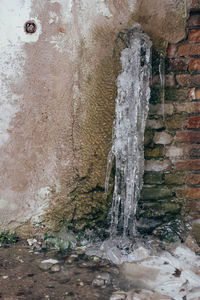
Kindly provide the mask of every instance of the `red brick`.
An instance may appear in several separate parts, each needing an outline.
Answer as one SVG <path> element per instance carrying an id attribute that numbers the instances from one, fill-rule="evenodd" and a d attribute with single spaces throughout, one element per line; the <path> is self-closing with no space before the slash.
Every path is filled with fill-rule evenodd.
<path id="1" fill-rule="evenodd" d="M 177 131 L 176 134 L 176 140 L 177 142 L 186 143 L 199 143 L 200 141 L 200 131 Z"/>
<path id="2" fill-rule="evenodd" d="M 189 199 L 200 199 L 200 188 L 190 188 L 186 189 L 186 198 Z"/>
<path id="3" fill-rule="evenodd" d="M 199 100 L 200 98 L 200 88 L 191 88 L 189 89 L 188 90 L 188 96 L 190 100 Z"/>
<path id="4" fill-rule="evenodd" d="M 179 55 L 182 56 L 187 56 L 200 55 L 200 44 L 183 44 L 179 46 L 178 51 Z"/>
<path id="5" fill-rule="evenodd" d="M 200 74 L 193 75 L 187 74 L 178 74 L 180 75 L 176 75 L 176 79 L 179 85 L 184 86 L 199 86 L 200 84 Z"/>
<path id="6" fill-rule="evenodd" d="M 191 157 L 200 157 L 200 144 L 192 144 L 190 145 L 186 145 L 184 148 L 184 154 Z"/>
<path id="7" fill-rule="evenodd" d="M 185 115 L 181 114 L 174 114 L 171 116 L 166 118 L 165 121 L 165 125 L 167 129 L 179 129 L 179 130 L 185 126 L 185 119 L 186 119 Z"/>
<path id="8" fill-rule="evenodd" d="M 199 86 L 200 84 L 200 74 L 195 74 L 197 75 L 191 75 L 191 83 L 192 85 L 196 85 Z"/>
<path id="9" fill-rule="evenodd" d="M 174 167 L 176 170 L 191 171 L 199 171 L 200 169 L 200 159 L 186 159 L 181 161 L 177 161 L 174 163 Z"/>
<path id="10" fill-rule="evenodd" d="M 191 78 L 190 74 L 179 74 L 181 75 L 176 75 L 176 79 L 179 85 L 184 86 L 190 86 L 191 84 Z"/>
<path id="11" fill-rule="evenodd" d="M 198 59 L 192 58 L 191 60 L 190 58 L 189 65 L 189 70 L 192 71 L 200 71 L 200 59 Z"/>
<path id="12" fill-rule="evenodd" d="M 193 117 L 189 117 L 187 120 L 187 128 L 200 128 L 200 116 L 191 116 Z"/>
<path id="13" fill-rule="evenodd" d="M 191 7 L 189 8 L 200 8 L 200 0 L 192 0 Z"/>
<path id="14" fill-rule="evenodd" d="M 176 193 L 178 197 L 188 199 L 200 199 L 200 188 L 187 188 L 185 189 L 178 189 Z"/>
<path id="15" fill-rule="evenodd" d="M 200 185 L 200 174 L 188 174 L 186 178 L 186 184 L 189 185 Z"/>
<path id="16" fill-rule="evenodd" d="M 165 86 L 167 87 L 171 87 L 175 85 L 174 76 L 173 74 L 168 74 L 170 75 L 166 75 L 165 78 Z M 160 86 L 161 84 L 160 80 L 160 76 L 157 75 L 153 76 L 153 77 L 150 84 L 152 86 Z"/>
<path id="17" fill-rule="evenodd" d="M 194 29 L 190 29 L 188 33 L 188 40 L 194 42 L 199 42 L 200 40 L 200 29 L 196 29 L 198 28 Z"/>
<path id="18" fill-rule="evenodd" d="M 189 19 L 188 24 L 188 26 L 200 26 L 200 14 L 196 14 L 192 15 Z"/>
<path id="19" fill-rule="evenodd" d="M 186 65 L 185 60 L 180 58 L 175 58 L 177 59 L 169 59 L 168 64 L 168 70 L 171 71 L 182 71 L 186 70 Z"/>
<path id="20" fill-rule="evenodd" d="M 176 56 L 177 48 L 176 44 L 169 44 L 167 51 L 167 56 L 170 58 L 174 58 Z"/>
<path id="21" fill-rule="evenodd" d="M 187 201 L 186 206 L 186 210 L 190 213 L 194 213 L 199 214 L 200 212 L 200 201 L 196 200 L 198 201 L 191 200 L 193 201 Z"/>

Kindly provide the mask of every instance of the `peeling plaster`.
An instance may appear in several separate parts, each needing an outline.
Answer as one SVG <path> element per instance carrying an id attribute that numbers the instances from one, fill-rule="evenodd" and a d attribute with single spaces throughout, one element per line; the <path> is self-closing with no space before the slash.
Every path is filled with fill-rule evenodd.
<path id="1" fill-rule="evenodd" d="M 104 0 L 88 0 L 80 1 L 82 0 L 75 1 L 69 0 L 71 1 L 65 0 L 51 0 L 52 3 L 59 3 L 61 7 L 61 19 L 64 24 L 70 24 L 74 26 L 74 30 L 73 34 L 69 34 L 64 32 L 54 36 L 53 35 L 50 43 L 54 44 L 56 49 L 61 53 L 68 52 L 74 62 L 77 58 L 77 52 L 80 45 L 80 35 L 78 31 L 80 31 L 82 38 L 87 39 L 95 22 L 96 18 L 100 15 L 106 18 L 110 18 L 113 17 L 109 9 Z M 49 22 L 52 23 L 52 16 Z M 79 29 L 77 32 L 77 27 L 77 25 Z"/>
<path id="2" fill-rule="evenodd" d="M 37 30 L 36 34 L 30 35 L 26 34 L 24 30 L 24 24 L 30 16 L 31 10 L 31 1 L 26 1 L 26 5 L 23 5 L 23 1 L 17 0 L 14 3 L 6 0 L 1 0 L 1 6 L 0 17 L 1 21 L 0 32 L 1 41 L 0 48 L 0 63 L 1 67 L 0 82 L 1 97 L 0 102 L 0 147 L 4 145 L 9 139 L 9 135 L 7 130 L 12 119 L 19 110 L 20 102 L 22 99 L 22 95 L 16 94 L 11 90 L 10 83 L 14 80 L 19 80 L 20 76 L 23 76 L 23 68 L 25 63 L 26 55 L 23 49 L 24 42 L 36 42 L 41 34 L 41 26 L 40 21 L 36 18 L 31 18 L 37 23 Z"/>
<path id="3" fill-rule="evenodd" d="M 59 3 L 61 7 L 62 15 L 62 22 L 67 24 L 71 22 L 73 20 L 72 9 L 73 4 L 73 0 L 51 0 L 51 3 Z"/>

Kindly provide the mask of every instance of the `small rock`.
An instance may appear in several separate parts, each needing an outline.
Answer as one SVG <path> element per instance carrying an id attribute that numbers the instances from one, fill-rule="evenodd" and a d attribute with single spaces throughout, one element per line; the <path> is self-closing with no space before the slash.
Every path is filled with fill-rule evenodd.
<path id="1" fill-rule="evenodd" d="M 41 249 L 41 245 L 38 243 L 36 242 L 32 244 L 32 249 L 35 250 L 40 251 Z"/>
<path id="2" fill-rule="evenodd" d="M 54 272 L 59 272 L 61 269 L 60 265 L 56 265 L 58 264 L 54 265 L 51 267 L 51 271 Z"/>
<path id="3" fill-rule="evenodd" d="M 97 279 L 102 279 L 104 281 L 104 285 L 106 285 L 110 284 L 111 278 L 110 279 L 110 274 L 105 272 L 104 273 L 98 274 L 96 278 Z"/>
<path id="4" fill-rule="evenodd" d="M 94 261 L 98 262 L 100 260 L 99 257 L 94 256 L 93 259 Z"/>
<path id="5" fill-rule="evenodd" d="M 44 271 L 45 271 L 49 270 L 52 266 L 53 264 L 48 262 L 44 263 L 41 262 L 39 265 L 39 268 Z"/>
<path id="6" fill-rule="evenodd" d="M 40 263 L 51 263 L 53 266 L 53 264 L 57 264 L 58 262 L 58 260 L 52 259 L 47 259 L 49 260 L 44 260 Z"/>
<path id="7" fill-rule="evenodd" d="M 126 299 L 126 295 L 124 293 L 116 292 L 115 294 L 114 292 L 110 298 L 110 300 L 121 300 Z"/>
<path id="8" fill-rule="evenodd" d="M 39 264 L 39 268 L 44 271 L 46 271 L 50 269 L 53 265 L 58 263 L 58 261 L 54 259 L 47 259 L 49 260 L 44 260 Z"/>
<path id="9" fill-rule="evenodd" d="M 92 281 L 92 285 L 98 287 L 100 287 L 104 285 L 104 281 L 105 280 L 96 278 Z"/>
<path id="10" fill-rule="evenodd" d="M 154 136 L 153 140 L 155 144 L 161 144 L 165 145 L 170 144 L 172 140 L 172 136 L 166 132 L 156 132 Z"/>
<path id="11" fill-rule="evenodd" d="M 27 239 L 27 242 L 29 246 L 31 246 L 35 243 L 37 243 L 37 240 L 33 238 L 31 239 Z"/>
<path id="12" fill-rule="evenodd" d="M 3 279 L 7 279 L 9 277 L 7 276 L 2 276 Z"/>
<path id="13" fill-rule="evenodd" d="M 77 254 L 73 254 L 69 257 L 73 258 L 77 258 L 79 256 Z"/>

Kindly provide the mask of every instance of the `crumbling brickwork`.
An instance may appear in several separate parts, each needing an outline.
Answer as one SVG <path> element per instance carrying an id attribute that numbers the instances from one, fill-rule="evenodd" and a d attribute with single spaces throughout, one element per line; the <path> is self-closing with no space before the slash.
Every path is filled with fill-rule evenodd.
<path id="1" fill-rule="evenodd" d="M 200 1 L 193 1 L 192 7 L 189 13 L 185 39 L 176 44 L 169 44 L 167 52 L 167 57 L 159 60 L 153 53 L 153 67 L 152 92 L 150 108 L 146 131 L 146 149 L 145 153 L 146 165 L 146 171 L 144 177 L 144 185 L 140 202 L 139 219 L 141 228 L 151 231 L 156 234 L 161 235 L 168 238 L 167 228 L 171 225 L 175 235 L 184 236 L 188 228 L 187 223 L 190 224 L 192 231 L 198 242 L 200 242 L 200 219 L 199 215 L 200 211 Z M 162 79 L 165 79 L 164 90 L 162 87 Z M 165 70 L 161 70 L 163 64 Z"/>

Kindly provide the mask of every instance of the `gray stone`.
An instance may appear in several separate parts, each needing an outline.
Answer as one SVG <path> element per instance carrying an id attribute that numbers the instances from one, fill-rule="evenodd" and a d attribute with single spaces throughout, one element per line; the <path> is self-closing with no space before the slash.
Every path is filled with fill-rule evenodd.
<path id="1" fill-rule="evenodd" d="M 184 153 L 183 148 L 174 146 L 170 146 L 166 148 L 166 156 L 169 157 L 178 157 L 183 156 Z"/>
<path id="2" fill-rule="evenodd" d="M 164 127 L 164 123 L 162 119 L 148 119 L 147 122 L 146 126 L 151 128 L 154 129 L 159 129 Z"/>
<path id="3" fill-rule="evenodd" d="M 162 104 L 150 105 L 149 115 L 156 115 L 154 114 L 161 115 L 172 115 L 174 111 L 174 109 L 173 104 L 169 103 L 162 105 L 164 104 Z"/>
<path id="4" fill-rule="evenodd" d="M 146 187 L 144 186 L 142 190 L 141 197 L 142 199 L 147 200 L 153 200 L 164 199 L 173 195 L 172 191 L 169 188 L 165 186 L 150 187 Z"/>
<path id="5" fill-rule="evenodd" d="M 146 160 L 145 163 L 145 171 L 153 171 L 157 172 L 167 170 L 169 169 L 171 164 L 169 160 Z"/>
<path id="6" fill-rule="evenodd" d="M 98 274 L 96 278 L 98 279 L 102 279 L 103 280 L 105 285 L 106 285 L 110 284 L 111 278 L 110 279 L 110 274 L 106 272 L 103 272 L 105 273 Z"/>
<path id="7" fill-rule="evenodd" d="M 166 132 L 156 132 L 154 136 L 153 140 L 155 144 L 159 144 L 166 145 L 171 143 L 172 139 L 173 139 L 171 135 Z"/>
<path id="8" fill-rule="evenodd" d="M 56 265 L 58 264 L 54 265 L 51 267 L 51 271 L 54 272 L 59 272 L 61 269 L 60 265 Z"/>
<path id="9" fill-rule="evenodd" d="M 144 183 L 147 184 L 162 184 L 164 180 L 163 179 L 163 173 L 159 172 L 145 172 L 144 177 Z"/>
<path id="10" fill-rule="evenodd" d="M 49 270 L 52 266 L 53 264 L 49 262 L 43 263 L 42 262 L 39 264 L 39 268 L 44 271 L 45 271 Z"/>
<path id="11" fill-rule="evenodd" d="M 126 299 L 126 294 L 118 292 L 115 293 L 114 292 L 110 298 L 110 300 L 121 300 Z"/>
<path id="12" fill-rule="evenodd" d="M 92 281 L 92 285 L 95 286 L 99 287 L 104 286 L 104 281 L 105 280 L 96 278 Z"/>
<path id="13" fill-rule="evenodd" d="M 33 238 L 29 239 L 27 239 L 27 242 L 29 246 L 31 246 L 35 243 L 37 243 L 37 240 Z"/>
<path id="14" fill-rule="evenodd" d="M 58 261 L 54 259 L 50 259 L 42 261 L 39 265 L 39 268 L 44 271 L 46 271 L 50 269 L 53 265 L 58 263 Z"/>

